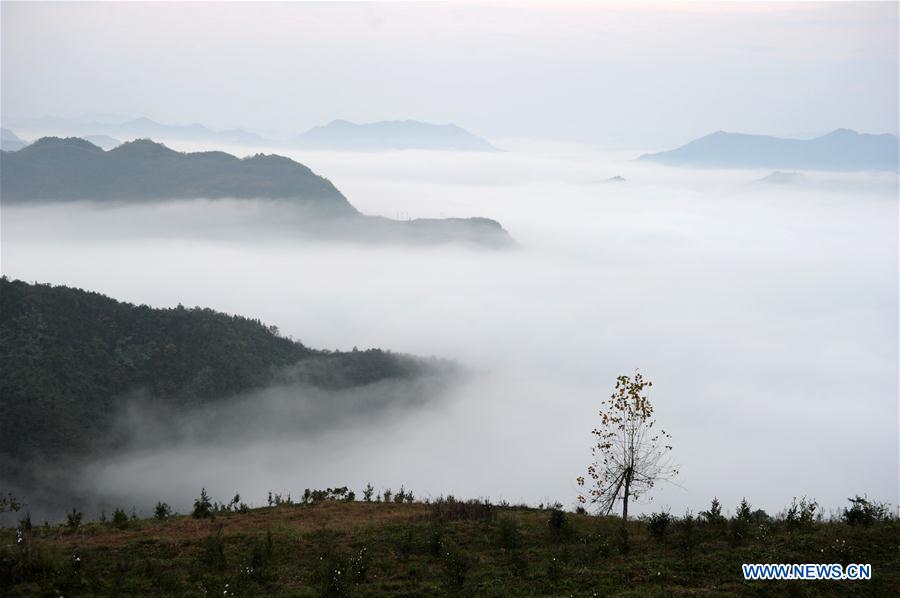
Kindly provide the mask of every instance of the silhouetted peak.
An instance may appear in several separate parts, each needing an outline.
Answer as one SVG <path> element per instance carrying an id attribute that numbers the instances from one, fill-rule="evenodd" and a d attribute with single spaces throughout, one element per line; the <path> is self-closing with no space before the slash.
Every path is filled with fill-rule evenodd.
<path id="1" fill-rule="evenodd" d="M 125 153 L 131 154 L 152 155 L 177 154 L 180 153 L 169 148 L 163 144 L 152 140 L 148 138 L 145 138 L 123 143 L 109 152 L 118 154 Z"/>
<path id="2" fill-rule="evenodd" d="M 103 149 L 84 139 L 77 137 L 68 137 L 64 138 L 52 136 L 44 137 L 37 140 L 29 146 L 33 151 L 54 147 L 60 147 L 82 149 L 102 152 Z"/>

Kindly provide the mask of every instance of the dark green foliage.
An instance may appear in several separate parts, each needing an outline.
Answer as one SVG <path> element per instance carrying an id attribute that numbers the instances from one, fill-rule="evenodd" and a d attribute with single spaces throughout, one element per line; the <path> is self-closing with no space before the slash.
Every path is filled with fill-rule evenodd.
<path id="1" fill-rule="evenodd" d="M 616 547 L 620 553 L 624 555 L 629 553 L 631 546 L 629 530 L 624 522 L 622 524 L 616 527 L 615 538 Z"/>
<path id="2" fill-rule="evenodd" d="M 808 499 L 804 496 L 798 501 L 795 496 L 785 513 L 784 520 L 787 527 L 791 530 L 809 528 L 815 521 L 815 514 L 818 508 L 818 503 L 814 500 Z"/>
<path id="3" fill-rule="evenodd" d="M 278 596 L 334 595 L 339 596 L 531 596 L 806 595 L 810 596 L 895 595 L 900 584 L 900 553 L 896 550 L 897 522 L 893 518 L 866 526 L 825 519 L 801 534 L 790 531 L 781 519 L 752 527 L 743 545 L 733 548 L 723 541 L 722 529 L 699 523 L 689 515 L 673 519 L 666 543 L 657 542 L 643 521 L 625 522 L 630 549 L 626 554 L 616 550 L 622 518 L 566 514 L 575 540 L 560 544 L 548 532 L 549 510 L 494 505 L 494 521 L 462 518 L 450 521 L 431 518 L 431 504 L 368 504 L 334 501 L 311 509 L 300 505 L 254 509 L 249 517 L 225 512 L 214 521 L 182 519 L 131 523 L 141 534 L 122 534 L 110 527 L 87 521 L 75 535 L 54 527 L 20 525 L 19 529 L 0 529 L 0 594 L 14 596 L 191 596 L 195 595 Z M 863 582 L 745 582 L 740 573 L 741 562 L 776 562 L 873 563 L 873 580 Z M 413 535 L 408 558 L 398 558 L 396 541 Z"/>
<path id="4" fill-rule="evenodd" d="M 413 528 L 407 527 L 400 530 L 400 531 L 394 542 L 394 550 L 400 560 L 408 560 L 413 550 L 414 538 Z"/>
<path id="5" fill-rule="evenodd" d="M 159 520 L 164 520 L 172 516 L 172 509 L 167 503 L 159 501 L 156 505 L 154 509 L 154 517 Z"/>
<path id="6" fill-rule="evenodd" d="M 695 525 L 695 519 L 691 513 L 687 512 L 683 518 L 678 523 L 678 546 L 679 550 L 686 561 L 691 562 L 693 558 L 697 540 Z"/>
<path id="7" fill-rule="evenodd" d="M 112 525 L 118 529 L 126 529 L 129 525 L 129 519 L 127 513 L 122 508 L 116 508 L 111 521 Z"/>
<path id="8" fill-rule="evenodd" d="M 200 562 L 206 569 L 214 571 L 221 571 L 225 570 L 227 563 L 225 552 L 225 545 L 222 534 L 223 528 L 220 523 L 210 535 L 203 540 L 203 548 L 200 557 Z"/>
<path id="9" fill-rule="evenodd" d="M 704 518 L 707 524 L 714 526 L 720 526 L 724 524 L 726 520 L 725 516 L 722 514 L 720 501 L 715 496 L 711 502 L 710 510 L 700 512 L 700 516 Z"/>
<path id="10" fill-rule="evenodd" d="M 213 514 L 212 504 L 205 488 L 202 488 L 200 496 L 194 502 L 192 517 L 197 518 L 210 518 Z"/>
<path id="11" fill-rule="evenodd" d="M 499 547 L 508 550 L 516 550 L 522 545 L 522 536 L 516 521 L 509 517 L 504 517 L 499 519 L 498 523 L 497 538 L 497 543 Z"/>
<path id="12" fill-rule="evenodd" d="M 72 511 L 67 514 L 67 526 L 72 529 L 77 529 L 81 524 L 83 514 L 73 507 Z"/>
<path id="13" fill-rule="evenodd" d="M 369 482 L 363 491 L 363 498 L 364 502 L 371 502 L 374 492 L 374 487 Z"/>
<path id="14" fill-rule="evenodd" d="M 324 501 L 346 501 L 351 502 L 355 500 L 355 493 L 345 486 L 334 488 L 328 488 L 324 490 L 305 489 L 302 499 L 302 504 L 309 505 Z M 279 505 L 280 495 L 276 495 L 271 504 Z"/>
<path id="15" fill-rule="evenodd" d="M 441 558 L 441 563 L 443 570 L 445 587 L 452 593 L 462 592 L 469 572 L 472 567 L 472 559 L 464 551 L 452 546 L 444 546 Z"/>
<path id="16" fill-rule="evenodd" d="M 738 507 L 735 516 L 731 522 L 731 533 L 730 540 L 732 545 L 736 546 L 744 542 L 747 538 L 750 532 L 750 528 L 752 521 L 752 512 L 750 503 L 746 498 L 742 498 L 741 502 Z"/>
<path id="17" fill-rule="evenodd" d="M 647 522 L 649 534 L 658 541 L 664 541 L 672 522 L 672 518 L 669 512 L 665 511 L 659 511 L 661 512 L 651 514 Z"/>
<path id="18" fill-rule="evenodd" d="M 852 508 L 843 510 L 842 515 L 843 520 L 851 525 L 869 526 L 878 521 L 886 521 L 889 517 L 889 513 L 888 506 L 884 503 L 880 503 L 876 501 L 871 501 L 864 496 L 857 495 L 853 498 L 848 498 Z"/>
<path id="19" fill-rule="evenodd" d="M 29 476 L 28 459 L 74 456 L 94 450 L 109 451 L 113 418 L 131 391 L 142 390 L 160 407 L 183 409 L 226 398 L 274 383 L 303 383 L 331 390 L 361 385 L 388 378 L 411 378 L 433 370 L 431 363 L 379 350 L 342 353 L 312 350 L 295 341 L 279 336 L 276 329 L 255 320 L 199 308 L 158 309 L 119 302 L 103 295 L 67 287 L 25 283 L 0 277 L 0 395 L 3 399 L 3 416 L 0 420 L 0 480 L 13 481 Z"/>

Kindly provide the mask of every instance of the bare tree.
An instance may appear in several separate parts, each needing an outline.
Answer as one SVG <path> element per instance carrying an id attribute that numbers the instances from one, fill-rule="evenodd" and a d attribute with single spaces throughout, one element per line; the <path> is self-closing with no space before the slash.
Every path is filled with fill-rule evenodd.
<path id="1" fill-rule="evenodd" d="M 645 392 L 652 386 L 652 382 L 644 380 L 640 372 L 636 371 L 633 379 L 626 375 L 618 376 L 615 389 L 610 399 L 602 402 L 600 426 L 591 432 L 597 437 L 597 444 L 592 448 L 593 462 L 588 468 L 589 483 L 583 475 L 576 478 L 580 487 L 587 485 L 586 496 L 580 494 L 578 498 L 581 503 L 590 502 L 603 514 L 610 514 L 618 501 L 622 501 L 622 519 L 627 522 L 629 499 L 636 499 L 653 488 L 657 481 L 673 479 L 679 472 L 670 461 L 669 454 L 673 447 L 667 443 L 672 437 L 663 430 L 654 430 L 653 408 Z"/>

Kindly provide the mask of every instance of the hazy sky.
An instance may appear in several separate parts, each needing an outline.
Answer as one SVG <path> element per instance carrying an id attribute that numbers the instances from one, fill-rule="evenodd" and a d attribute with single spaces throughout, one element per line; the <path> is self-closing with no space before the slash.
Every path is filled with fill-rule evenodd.
<path id="1" fill-rule="evenodd" d="M 487 137 L 541 137 L 657 147 L 683 141 L 718 129 L 787 135 L 824 132 L 842 126 L 868 132 L 898 131 L 898 3 L 883 3 L 523 4 L 237 3 L 2 3 L 2 109 L 4 118 L 47 115 L 80 116 L 87 113 L 145 116 L 172 123 L 202 122 L 215 127 L 238 126 L 262 131 L 293 132 L 340 117 L 358 121 L 411 118 L 436 122 L 454 122 Z"/>

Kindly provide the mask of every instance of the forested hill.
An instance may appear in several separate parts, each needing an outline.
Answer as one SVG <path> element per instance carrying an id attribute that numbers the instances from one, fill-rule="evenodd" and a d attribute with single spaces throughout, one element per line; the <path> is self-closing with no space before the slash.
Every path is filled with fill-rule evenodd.
<path id="1" fill-rule="evenodd" d="M 276 329 L 256 320 L 199 308 L 156 309 L 117 301 L 101 294 L 68 287 L 28 283 L 0 278 L 0 425 L 0 464 L 83 451 L 107 432 L 117 404 L 131 391 L 141 390 L 177 408 L 222 399 L 276 382 L 287 367 L 300 362 L 309 367 L 291 368 L 291 381 L 324 388 L 347 388 L 391 378 L 410 378 L 430 371 L 431 362 L 379 350 L 344 352 L 317 351 L 279 335 Z"/>
<path id="2" fill-rule="evenodd" d="M 148 139 L 141 139 L 120 145 L 107 151 L 81 138 L 45 137 L 17 151 L 2 153 L 2 176 L 0 192 L 4 201 L 48 200 L 150 200 L 204 198 L 268 198 L 297 200 L 318 210 L 339 215 L 356 215 L 356 211 L 332 183 L 301 164 L 281 156 L 260 154 L 242 159 L 223 152 L 213 151 L 190 153 L 178 152 Z"/>

